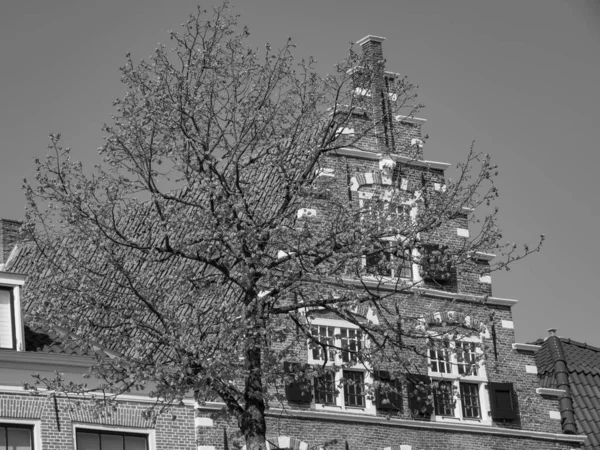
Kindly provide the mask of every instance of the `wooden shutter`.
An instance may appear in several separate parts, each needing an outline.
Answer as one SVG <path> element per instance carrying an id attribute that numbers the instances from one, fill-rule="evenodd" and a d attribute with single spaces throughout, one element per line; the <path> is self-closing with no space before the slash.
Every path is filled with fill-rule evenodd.
<path id="1" fill-rule="evenodd" d="M 310 380 L 300 380 L 298 381 L 293 381 L 287 384 L 286 385 L 286 397 L 288 402 L 297 403 L 309 403 L 312 399 Z M 287 374 L 292 374 L 300 372 L 304 372 L 305 366 L 299 363 L 284 362 L 284 372 Z"/>
<path id="2" fill-rule="evenodd" d="M 514 401 L 514 391 L 512 383 L 489 383 L 488 387 L 491 401 L 492 418 L 495 420 L 517 420 L 517 413 Z"/>
<path id="3" fill-rule="evenodd" d="M 433 404 L 431 392 L 431 380 L 427 375 L 409 374 L 407 377 L 408 400 L 410 412 L 416 417 L 425 418 L 429 418 L 433 411 Z"/>
<path id="4" fill-rule="evenodd" d="M 15 348 L 14 317 L 12 294 L 12 289 L 0 288 L 0 348 L 13 349 Z"/>
<path id="5" fill-rule="evenodd" d="M 376 406 L 378 410 L 402 412 L 403 408 L 402 393 L 401 395 L 402 383 L 398 380 L 391 379 L 388 371 L 375 371 L 374 374 L 375 380 L 387 384 L 397 392 L 382 392 L 385 390 L 380 387 L 378 387 L 375 393 Z"/>

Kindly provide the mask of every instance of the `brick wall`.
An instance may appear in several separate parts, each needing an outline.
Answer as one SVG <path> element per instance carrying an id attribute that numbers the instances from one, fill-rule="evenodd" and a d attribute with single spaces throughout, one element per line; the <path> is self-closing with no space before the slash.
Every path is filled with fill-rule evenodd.
<path id="1" fill-rule="evenodd" d="M 486 448 L 497 450 L 566 450 L 580 448 L 580 444 L 524 435 L 498 435 L 447 429 L 436 429 L 424 423 L 414 426 L 391 419 L 377 423 L 367 423 L 361 420 L 351 421 L 331 419 L 299 417 L 293 417 L 284 413 L 270 413 L 267 420 L 268 438 L 271 442 L 277 442 L 279 436 L 285 436 L 306 443 L 308 448 L 324 448 L 335 450 L 345 450 L 347 441 L 350 450 L 381 450 L 387 447 L 410 445 L 412 450 L 478 450 Z M 219 417 L 212 420 L 212 426 L 203 426 L 198 436 L 198 446 L 212 446 L 217 450 L 224 450 L 224 436 L 226 432 L 229 449 L 242 448 L 245 444 L 234 422 Z M 212 414 L 207 410 L 198 410 L 198 417 L 208 418 Z"/>
<path id="2" fill-rule="evenodd" d="M 18 419 L 31 420 L 39 420 L 41 424 L 41 434 L 42 448 L 37 450 L 68 450 L 75 449 L 74 436 L 74 428 L 79 425 L 94 429 L 115 430 L 133 433 L 154 430 L 156 446 L 155 450 L 169 450 L 176 449 L 189 450 L 196 449 L 195 440 L 194 411 L 191 406 L 174 407 L 169 412 L 159 416 L 155 423 L 143 417 L 143 413 L 148 407 L 148 403 L 126 402 L 119 402 L 116 410 L 111 412 L 110 416 L 101 417 L 94 413 L 88 401 L 67 400 L 63 397 L 55 398 L 46 394 L 32 395 L 25 393 L 0 393 L 0 423 L 5 419 L 11 419 L 11 423 L 18 423 Z"/>

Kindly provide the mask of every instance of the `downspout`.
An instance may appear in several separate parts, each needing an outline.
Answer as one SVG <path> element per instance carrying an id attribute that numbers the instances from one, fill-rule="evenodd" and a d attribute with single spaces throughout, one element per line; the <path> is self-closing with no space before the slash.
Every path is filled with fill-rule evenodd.
<path id="1" fill-rule="evenodd" d="M 557 389 L 563 390 L 564 394 L 559 399 L 559 407 L 561 415 L 561 425 L 564 434 L 577 434 L 574 412 L 567 367 L 566 359 L 560 338 L 556 334 L 556 329 L 549 329 L 550 336 L 547 338 L 546 343 L 547 344 L 554 363 L 553 370 Z"/>

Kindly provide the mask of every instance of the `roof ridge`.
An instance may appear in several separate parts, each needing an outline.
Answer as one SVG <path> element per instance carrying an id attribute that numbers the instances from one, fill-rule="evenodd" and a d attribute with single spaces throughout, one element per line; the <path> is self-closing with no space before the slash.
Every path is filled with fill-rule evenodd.
<path id="1" fill-rule="evenodd" d="M 560 337 L 561 341 L 565 343 L 575 345 L 580 347 L 583 348 L 595 351 L 600 352 L 600 348 L 588 344 L 584 342 L 575 341 L 569 338 Z"/>

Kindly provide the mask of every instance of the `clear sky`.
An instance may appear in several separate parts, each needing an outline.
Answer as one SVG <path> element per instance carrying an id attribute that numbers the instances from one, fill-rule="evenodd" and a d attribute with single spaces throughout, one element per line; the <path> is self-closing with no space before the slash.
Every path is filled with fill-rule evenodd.
<path id="1" fill-rule="evenodd" d="M 233 4 L 251 30 L 253 43 L 280 46 L 289 35 L 296 41 L 298 55 L 315 55 L 324 72 L 345 56 L 348 43 L 369 34 L 385 36 L 384 49 L 388 70 L 400 72 L 420 86 L 420 99 L 427 107 L 420 115 L 428 119 L 425 130 L 431 137 L 424 151 L 427 159 L 455 163 L 464 158 L 473 139 L 478 150 L 489 154 L 500 167 L 500 224 L 508 241 L 533 243 L 542 232 L 548 237 L 542 252 L 493 277 L 493 295 L 520 300 L 514 311 L 517 340 L 523 342 L 547 336 L 546 328 L 556 327 L 560 335 L 599 346 L 600 299 L 595 287 L 600 278 L 600 240 L 596 234 L 600 224 L 600 190 L 594 181 L 600 168 L 600 3 L 596 0 L 294 0 L 233 0 Z M 22 178 L 34 178 L 33 158 L 45 156 L 48 133 L 60 132 L 76 158 L 90 165 L 98 160 L 96 149 L 102 145 L 101 124 L 110 121 L 112 99 L 122 94 L 118 69 L 128 51 L 137 59 L 149 57 L 158 42 L 168 44 L 167 30 L 177 28 L 196 7 L 193 0 L 3 0 L 0 22 L 0 217 L 22 219 L 25 201 L 21 189 Z"/>

